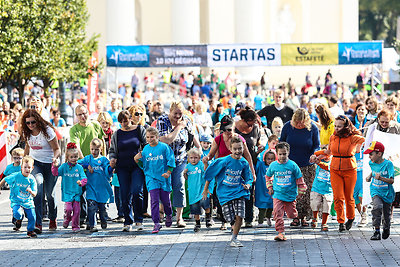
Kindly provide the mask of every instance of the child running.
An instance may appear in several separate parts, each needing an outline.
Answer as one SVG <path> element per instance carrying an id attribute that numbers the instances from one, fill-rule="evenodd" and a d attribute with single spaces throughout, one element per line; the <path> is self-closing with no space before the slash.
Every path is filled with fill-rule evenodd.
<path id="1" fill-rule="evenodd" d="M 290 145 L 285 142 L 279 142 L 276 146 L 278 161 L 272 162 L 267 171 L 266 176 L 268 192 L 273 197 L 273 212 L 275 224 L 275 228 L 278 234 L 275 238 L 275 241 L 286 241 L 284 229 L 284 221 L 283 217 L 285 212 L 289 218 L 297 218 L 296 201 L 306 191 L 307 187 L 302 176 L 300 169 L 295 162 L 288 158 L 290 151 Z"/>
<path id="2" fill-rule="evenodd" d="M 98 210 L 102 229 L 107 229 L 106 210 L 106 203 L 113 202 L 113 191 L 110 184 L 110 180 L 113 170 L 108 159 L 99 154 L 103 147 L 103 143 L 99 138 L 94 138 L 90 144 L 90 152 L 92 153 L 77 162 L 86 170 L 87 181 L 86 188 L 86 194 L 88 209 L 88 216 L 89 224 L 87 228 L 91 232 L 97 232 L 98 230 L 96 226 L 96 213 Z"/>
<path id="3" fill-rule="evenodd" d="M 27 232 L 27 236 L 34 238 L 38 235 L 34 232 L 36 217 L 35 208 L 33 198 L 37 193 L 37 185 L 36 181 L 34 177 L 31 173 L 34 167 L 34 159 L 29 156 L 25 156 L 22 160 L 21 171 L 12 174 L 4 178 L 0 183 L 0 188 L 7 182 L 10 187 L 10 195 L 11 207 L 13 211 L 14 222 L 15 226 L 13 230 L 17 231 L 21 228 L 24 212 L 28 219 Z"/>
<path id="4" fill-rule="evenodd" d="M 144 147 L 143 151 L 138 153 L 134 158 L 135 162 L 143 169 L 145 175 L 146 185 L 150 194 L 151 202 L 151 214 L 154 225 L 152 233 L 158 233 L 162 227 L 160 223 L 160 217 L 159 206 L 160 200 L 163 205 L 166 216 L 165 225 L 169 228 L 172 224 L 172 211 L 170 197 L 170 192 L 172 191 L 171 180 L 170 176 L 174 168 L 176 167 L 174 154 L 170 146 L 162 142 L 159 142 L 159 133 L 157 129 L 153 127 L 149 127 L 146 131 L 145 137 L 148 144 Z"/>
<path id="5" fill-rule="evenodd" d="M 79 232 L 80 230 L 79 220 L 80 216 L 80 198 L 82 194 L 82 186 L 86 185 L 87 179 L 83 167 L 78 164 L 77 163 L 79 157 L 79 153 L 77 147 L 75 143 L 68 143 L 67 145 L 65 157 L 67 161 L 59 167 L 53 164 L 52 167 L 52 172 L 55 177 L 61 176 L 62 178 L 61 186 L 62 200 L 65 204 L 64 205 L 64 218 L 63 227 L 67 229 L 71 221 L 72 224 L 72 232 Z"/>
<path id="6" fill-rule="evenodd" d="M 16 172 L 20 172 L 21 170 L 21 161 L 23 157 L 24 153 L 24 150 L 21 148 L 17 148 L 13 150 L 12 151 L 11 153 L 13 162 L 14 163 L 8 164 L 3 174 L 4 176 L 5 177 L 10 175 Z"/>
<path id="7" fill-rule="evenodd" d="M 371 182 L 370 187 L 370 192 L 373 204 L 372 212 L 372 221 L 375 231 L 373 235 L 370 239 L 373 240 L 381 240 L 380 226 L 383 221 L 383 226 L 382 239 L 386 239 L 390 236 L 391 213 L 391 206 L 395 196 L 393 185 L 394 179 L 394 167 L 392 162 L 383 158 L 383 155 L 385 148 L 383 144 L 374 140 L 371 145 L 363 154 L 369 154 L 370 161 L 369 163 L 372 173 L 366 178 L 367 182 Z"/>
<path id="8" fill-rule="evenodd" d="M 270 194 L 268 192 L 266 185 L 265 175 L 268 169 L 272 162 L 276 161 L 276 155 L 275 150 L 267 150 L 264 155 L 263 161 L 258 159 L 256 167 L 256 172 L 257 178 L 255 186 L 255 206 L 259 209 L 258 222 L 258 227 L 264 227 L 263 221 L 266 217 L 267 225 L 269 228 L 272 224 L 271 221 L 271 217 L 273 209 L 273 201 Z"/>
<path id="9" fill-rule="evenodd" d="M 206 227 L 209 228 L 212 226 L 211 222 L 210 199 L 210 195 L 208 195 L 206 199 L 202 199 L 202 191 L 205 185 L 204 174 L 204 165 L 202 161 L 200 161 L 201 155 L 200 150 L 196 148 L 192 148 L 188 153 L 188 158 L 189 162 L 186 167 L 184 171 L 184 175 L 187 180 L 188 186 L 188 193 L 190 209 L 191 214 L 195 214 L 195 221 L 196 223 L 194 229 L 195 233 L 199 231 L 201 227 L 200 220 L 200 216 L 202 213 L 202 207 L 205 211 L 206 219 Z M 214 189 L 214 180 L 209 187 Z"/>
<path id="10" fill-rule="evenodd" d="M 209 187 L 210 183 L 215 177 L 217 185 L 216 193 L 221 204 L 224 218 L 229 222 L 234 222 L 233 226 L 232 237 L 230 242 L 230 246 L 235 247 L 243 247 L 242 243 L 237 238 L 239 232 L 245 215 L 245 200 L 250 198 L 249 190 L 252 184 L 253 179 L 248 162 L 243 158 L 244 144 L 242 140 L 238 137 L 235 136 L 231 138 L 230 150 L 233 154 L 214 160 L 207 169 L 204 175 L 206 181 L 203 193 L 203 200 L 207 199 L 209 194 Z"/>

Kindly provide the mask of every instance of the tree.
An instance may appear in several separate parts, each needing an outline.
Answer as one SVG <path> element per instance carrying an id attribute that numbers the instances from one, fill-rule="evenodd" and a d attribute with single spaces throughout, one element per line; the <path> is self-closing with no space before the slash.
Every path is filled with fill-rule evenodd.
<path id="1" fill-rule="evenodd" d="M 97 35 L 87 39 L 85 32 L 88 16 L 86 2 L 81 0 L 0 0 L 0 78 L 3 85 L 9 85 L 18 88 L 21 104 L 23 99 L 23 91 L 26 84 L 34 77 L 43 81 L 43 86 L 46 90 L 55 79 L 70 81 L 87 75 L 88 61 L 93 51 L 97 49 Z"/>
<path id="2" fill-rule="evenodd" d="M 385 46 L 391 46 L 396 36 L 396 31 L 397 19 L 400 14 L 400 0 L 359 0 L 359 40 L 385 40 Z"/>

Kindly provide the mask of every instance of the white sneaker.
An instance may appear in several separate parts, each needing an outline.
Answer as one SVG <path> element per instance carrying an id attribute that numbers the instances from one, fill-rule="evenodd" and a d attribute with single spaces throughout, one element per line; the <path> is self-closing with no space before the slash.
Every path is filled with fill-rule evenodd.
<path id="1" fill-rule="evenodd" d="M 236 240 L 231 240 L 230 245 L 232 247 L 243 247 L 243 245 L 239 240 L 235 239 Z"/>
<path id="2" fill-rule="evenodd" d="M 271 227 L 272 225 L 271 219 L 270 218 L 266 218 L 266 220 L 268 227 Z"/>
<path id="3" fill-rule="evenodd" d="M 123 232 L 129 232 L 131 229 L 131 225 L 124 225 L 122 229 Z"/>
<path id="4" fill-rule="evenodd" d="M 136 227 L 135 227 L 137 231 L 142 231 L 144 228 L 142 223 L 136 223 Z"/>
<path id="5" fill-rule="evenodd" d="M 259 224 L 258 223 L 257 228 L 264 228 L 266 226 L 263 224 Z"/>
<path id="6" fill-rule="evenodd" d="M 366 211 L 365 213 L 364 211 L 361 215 L 361 219 L 360 224 L 365 225 L 369 224 L 368 223 L 368 219 Z"/>

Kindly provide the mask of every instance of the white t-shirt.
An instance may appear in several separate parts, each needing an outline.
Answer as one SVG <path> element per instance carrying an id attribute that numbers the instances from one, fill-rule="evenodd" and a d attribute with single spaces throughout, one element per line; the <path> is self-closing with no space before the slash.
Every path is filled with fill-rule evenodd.
<path id="1" fill-rule="evenodd" d="M 49 137 L 50 138 L 46 138 L 42 132 L 41 132 L 36 136 L 31 135 L 28 140 L 29 148 L 30 146 L 30 155 L 33 159 L 43 163 L 52 163 L 52 159 L 54 155 L 53 149 L 51 147 L 49 143 L 49 141 L 53 140 L 56 136 L 55 132 L 51 127 L 47 127 L 46 131 Z"/>

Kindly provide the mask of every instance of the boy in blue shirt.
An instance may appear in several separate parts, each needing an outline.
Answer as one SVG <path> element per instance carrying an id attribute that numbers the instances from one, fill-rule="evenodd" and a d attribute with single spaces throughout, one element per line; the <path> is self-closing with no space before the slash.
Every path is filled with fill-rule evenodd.
<path id="1" fill-rule="evenodd" d="M 275 228 L 278 234 L 275 238 L 275 241 L 286 241 L 284 230 L 284 223 L 283 216 L 286 211 L 287 217 L 292 219 L 297 217 L 296 200 L 306 191 L 307 187 L 305 183 L 300 169 L 296 163 L 288 158 L 290 151 L 290 145 L 285 142 L 281 142 L 276 145 L 276 151 L 278 159 L 277 161 L 271 163 L 266 173 L 266 177 L 268 192 L 273 198 L 273 212 L 275 224 Z"/>
<path id="2" fill-rule="evenodd" d="M 200 144 L 202 148 L 202 154 L 201 159 L 209 154 L 212 142 L 213 142 L 213 138 L 210 135 L 206 134 L 201 134 L 199 138 Z"/>
<path id="3" fill-rule="evenodd" d="M 219 158 L 212 162 L 205 172 L 204 177 L 206 181 L 203 192 L 203 199 L 207 199 L 209 193 L 209 184 L 215 177 L 217 185 L 216 193 L 222 208 L 222 213 L 227 222 L 234 222 L 230 246 L 235 247 L 241 247 L 243 246 L 239 240 L 237 240 L 237 236 L 240 230 L 245 213 L 245 200 L 250 198 L 249 190 L 252 184 L 253 179 L 248 162 L 243 158 L 244 144 L 242 140 L 237 136 L 233 136 L 231 139 L 230 150 L 233 154 L 220 158 Z"/>
<path id="4" fill-rule="evenodd" d="M 37 193 L 37 185 L 36 181 L 34 177 L 31 173 L 34 167 L 34 162 L 33 158 L 29 156 L 25 156 L 22 160 L 21 172 L 16 172 L 4 178 L 0 183 L 0 187 L 3 186 L 6 181 L 10 187 L 10 195 L 11 207 L 13 211 L 13 216 L 15 219 L 15 225 L 14 230 L 17 231 L 21 228 L 24 211 L 28 219 L 27 234 L 30 237 L 38 237 L 34 231 L 36 218 L 35 209 L 33 198 Z"/>
<path id="5" fill-rule="evenodd" d="M 370 161 L 369 164 L 371 168 L 372 172 L 366 179 L 367 182 L 371 182 L 370 187 L 370 193 L 373 201 L 372 218 L 372 223 L 376 230 L 370 240 L 381 240 L 380 227 L 382 220 L 382 214 L 383 216 L 383 229 L 382 238 L 387 239 L 390 234 L 391 212 L 391 207 L 394 200 L 395 194 L 393 186 L 394 178 L 394 167 L 392 162 L 383 158 L 383 154 L 385 149 L 383 144 L 374 140 L 371 145 L 363 154 L 369 154 Z"/>
<path id="6" fill-rule="evenodd" d="M 208 195 L 206 199 L 202 200 L 202 191 L 205 185 L 204 174 L 204 163 L 200 160 L 201 152 L 196 148 L 192 148 L 188 153 L 188 163 L 184 171 L 184 175 L 187 180 L 188 186 L 188 192 L 189 202 L 191 214 L 194 214 L 196 223 L 194 229 L 195 233 L 199 231 L 201 227 L 200 220 L 200 216 L 202 213 L 201 209 L 204 208 L 206 215 L 206 227 L 210 228 L 212 225 L 210 221 L 211 219 L 210 204 L 210 195 Z M 214 188 L 214 186 L 212 185 L 209 187 Z M 213 180 L 211 183 L 213 184 Z"/>
<path id="7" fill-rule="evenodd" d="M 21 166 L 20 165 L 24 154 L 24 150 L 21 148 L 17 148 L 13 150 L 12 149 L 11 156 L 12 154 L 13 163 L 8 165 L 3 173 L 4 178 L 5 177 L 10 175 L 21 170 Z M 9 188 L 6 183 L 4 186 L 4 188 L 0 187 L 0 188 L 5 189 L 9 189 Z"/>

